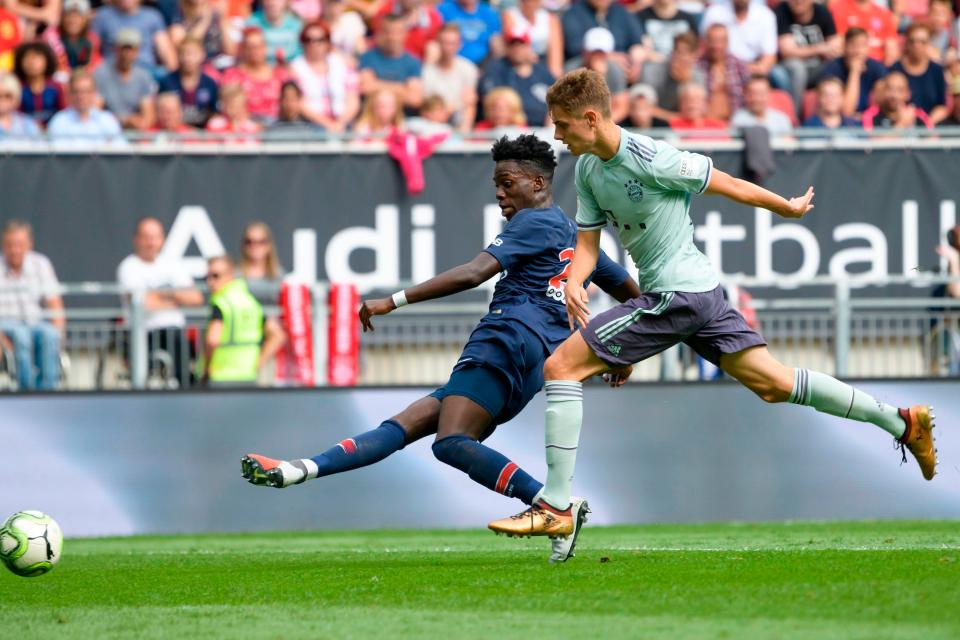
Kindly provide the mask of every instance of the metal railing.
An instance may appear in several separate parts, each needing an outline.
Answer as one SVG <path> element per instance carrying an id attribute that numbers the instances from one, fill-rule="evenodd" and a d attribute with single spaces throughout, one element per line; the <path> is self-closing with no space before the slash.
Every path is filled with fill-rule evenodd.
<path id="1" fill-rule="evenodd" d="M 815 369 L 841 377 L 873 378 L 908 377 L 960 377 L 960 299 L 929 296 L 932 287 L 949 282 L 948 278 L 921 274 L 916 277 L 891 277 L 868 282 L 820 277 L 798 284 L 741 278 L 724 283 L 750 290 L 758 327 L 773 354 L 787 365 Z M 114 284 L 83 283 L 62 285 L 60 292 L 66 303 L 66 328 L 62 341 L 61 390 L 128 389 L 181 389 L 197 386 L 196 363 L 203 359 L 203 334 L 209 311 L 204 308 L 185 309 L 187 321 L 182 330 L 149 331 L 143 291 L 124 293 Z M 363 334 L 360 344 L 360 385 L 437 385 L 445 382 L 476 322 L 486 313 L 486 303 L 437 301 L 410 306 L 376 321 L 376 332 Z M 632 382 L 712 379 L 716 371 L 683 344 L 636 366 Z M 316 384 L 326 384 L 327 287 L 320 283 L 312 288 Z M 0 389 L 15 390 L 17 385 L 10 352 L 0 359 Z M 911 287 L 918 295 L 880 296 L 892 287 Z M 269 370 L 261 378 L 261 385 L 275 385 Z M 268 314 L 277 315 L 277 307 L 267 307 Z M 599 297 L 593 304 L 612 304 Z"/>

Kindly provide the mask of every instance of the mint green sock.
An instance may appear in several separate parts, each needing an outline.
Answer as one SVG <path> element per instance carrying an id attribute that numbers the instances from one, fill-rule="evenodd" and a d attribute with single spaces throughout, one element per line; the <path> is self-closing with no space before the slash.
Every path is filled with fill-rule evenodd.
<path id="1" fill-rule="evenodd" d="M 566 509 L 570 503 L 571 488 L 582 421 L 582 383 L 577 381 L 548 381 L 544 384 L 547 401 L 545 424 L 545 437 L 546 457 L 548 470 L 541 498 L 550 505 L 561 510 Z"/>
<path id="2" fill-rule="evenodd" d="M 788 402 L 813 407 L 818 411 L 853 420 L 872 423 L 899 439 L 903 434 L 906 426 L 895 407 L 878 401 L 866 393 L 823 373 L 798 368 L 794 369 L 794 386 Z"/>

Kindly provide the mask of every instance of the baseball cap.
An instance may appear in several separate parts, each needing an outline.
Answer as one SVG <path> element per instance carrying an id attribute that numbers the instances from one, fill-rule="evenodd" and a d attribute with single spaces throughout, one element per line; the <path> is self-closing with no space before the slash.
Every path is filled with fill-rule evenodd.
<path id="1" fill-rule="evenodd" d="M 506 33 L 505 40 L 507 44 L 520 43 L 531 44 L 531 38 L 529 30 L 518 26 L 513 28 Z"/>
<path id="2" fill-rule="evenodd" d="M 599 52 L 610 53 L 614 51 L 614 36 L 608 29 L 601 27 L 595 27 L 590 29 L 585 33 L 583 41 L 583 52 Z"/>
<path id="3" fill-rule="evenodd" d="M 73 10 L 85 15 L 89 14 L 91 11 L 91 6 L 89 0 L 64 0 L 62 12 Z"/>
<path id="4" fill-rule="evenodd" d="M 629 91 L 629 96 L 631 100 L 641 96 L 645 98 L 649 102 L 653 104 L 657 104 L 658 96 L 655 88 L 648 84 L 639 83 L 632 86 Z"/>
<path id="5" fill-rule="evenodd" d="M 120 47 L 126 46 L 137 47 L 141 46 L 141 36 L 140 31 L 134 28 L 127 27 L 119 30 L 115 40 L 115 46 Z"/>

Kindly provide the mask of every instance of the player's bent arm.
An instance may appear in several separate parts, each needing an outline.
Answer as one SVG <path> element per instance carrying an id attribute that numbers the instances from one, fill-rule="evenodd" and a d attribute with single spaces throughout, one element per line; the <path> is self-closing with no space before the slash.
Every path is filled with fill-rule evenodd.
<path id="1" fill-rule="evenodd" d="M 574 256 L 568 276 L 567 282 L 582 286 L 583 282 L 592 274 L 596 267 L 600 252 L 600 245 L 601 229 L 595 230 L 578 230 Z"/>
<path id="2" fill-rule="evenodd" d="M 714 169 L 711 174 L 706 193 L 713 195 L 721 195 L 740 203 L 766 209 L 784 217 L 793 218 L 799 218 L 813 208 L 811 202 L 814 195 L 813 188 L 809 187 L 806 193 L 802 196 L 788 200 L 758 185 L 732 176 L 722 171 Z"/>
<path id="3" fill-rule="evenodd" d="M 633 278 L 628 276 L 624 281 L 617 286 L 612 288 L 601 287 L 605 292 L 619 302 L 622 303 L 632 299 L 638 298 L 642 293 L 637 283 Z"/>
<path id="4" fill-rule="evenodd" d="M 404 290 L 402 294 L 408 304 L 439 298 L 475 288 L 501 271 L 502 267 L 499 261 L 492 255 L 484 251 L 477 255 L 471 262 L 455 267 L 413 287 Z M 359 312 L 359 317 L 364 331 L 373 331 L 371 320 L 373 316 L 384 315 L 396 309 L 397 305 L 394 298 L 385 298 L 364 301 Z"/>

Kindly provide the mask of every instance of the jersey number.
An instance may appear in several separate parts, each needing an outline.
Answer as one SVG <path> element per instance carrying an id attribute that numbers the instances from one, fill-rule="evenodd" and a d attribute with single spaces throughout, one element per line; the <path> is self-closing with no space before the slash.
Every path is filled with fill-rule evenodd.
<path id="1" fill-rule="evenodd" d="M 572 263 L 574 252 L 574 248 L 565 248 L 558 256 L 560 262 L 565 262 L 563 270 L 558 274 L 549 280 L 548 288 L 546 294 L 548 298 L 565 303 L 565 294 L 564 289 Z"/>

